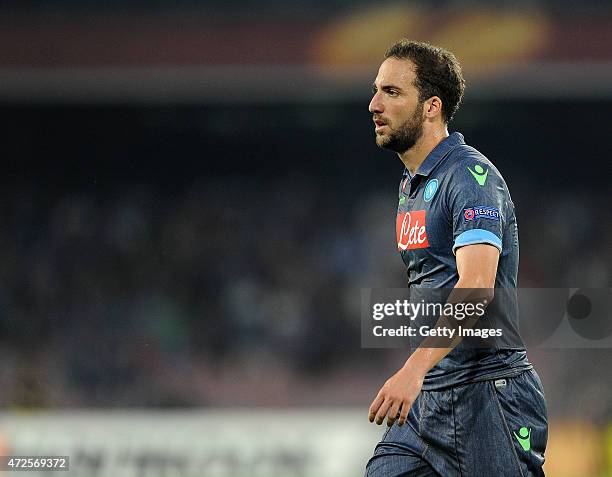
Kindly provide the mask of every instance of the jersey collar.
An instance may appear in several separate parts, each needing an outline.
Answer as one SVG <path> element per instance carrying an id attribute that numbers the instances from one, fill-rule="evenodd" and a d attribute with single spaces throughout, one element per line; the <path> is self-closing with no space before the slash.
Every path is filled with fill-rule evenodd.
<path id="1" fill-rule="evenodd" d="M 443 140 L 430 152 L 417 171 L 415 175 L 419 175 L 427 177 L 440 161 L 445 157 L 448 152 L 456 146 L 461 144 L 465 144 L 464 138 L 462 134 L 458 132 L 453 132 L 448 137 Z M 406 168 L 403 175 L 406 176 L 411 177 Z"/>

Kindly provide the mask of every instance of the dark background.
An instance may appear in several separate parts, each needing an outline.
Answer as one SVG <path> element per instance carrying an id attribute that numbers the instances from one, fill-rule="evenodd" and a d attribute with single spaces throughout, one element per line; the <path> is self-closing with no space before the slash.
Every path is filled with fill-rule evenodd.
<path id="1" fill-rule="evenodd" d="M 612 55 L 609 5 L 596 1 L 580 2 L 456 2 L 399 4 L 267 2 L 256 7 L 244 2 L 29 2 L 0 2 L 0 140 L 3 166 L 0 180 L 0 402 L 6 409 L 175 408 L 352 408 L 365 410 L 381 384 L 406 360 L 405 351 L 360 348 L 360 290 L 365 287 L 404 287 L 406 274 L 395 246 L 395 216 L 402 165 L 394 154 L 377 149 L 368 104 L 371 85 L 386 46 L 402 36 L 434 42 L 456 53 L 469 83 L 464 103 L 448 130 L 460 132 L 498 167 L 509 185 L 520 226 L 520 287 L 612 287 L 612 185 L 610 180 Z M 604 341 L 570 349 L 531 348 L 528 354 L 544 381 L 553 437 L 566 438 L 560 423 L 568 421 L 591 425 L 597 443 L 612 419 L 611 353 Z"/>
<path id="2" fill-rule="evenodd" d="M 358 316 L 354 312 L 361 286 L 402 287 L 405 283 L 401 260 L 393 253 L 396 188 L 403 167 L 394 155 L 375 148 L 365 93 L 362 103 L 156 106 L 3 105 L 1 131 L 6 160 L 3 178 L 3 341 L 18 365 L 4 404 L 74 405 L 133 406 L 149 405 L 276 404 L 275 398 L 263 389 L 243 395 L 203 386 L 194 393 L 191 374 L 175 384 L 176 373 L 199 373 L 198 366 L 260 366 L 249 354 L 260 352 L 295 379 L 304 376 L 334 382 L 333 370 L 349 367 L 355 375 L 380 372 L 367 364 L 385 359 L 383 352 L 359 349 Z M 467 101 L 451 127 L 494 161 L 508 182 L 516 206 L 521 242 L 520 286 L 527 287 L 610 286 L 610 184 L 604 151 L 611 146 L 605 119 L 612 109 L 610 101 L 545 100 Z M 534 356 L 542 361 L 542 373 L 567 358 L 563 379 L 597 380 L 598 371 L 585 369 L 569 349 L 554 357 L 535 349 Z M 326 404 L 360 403 L 365 396 L 352 393 L 332 401 L 324 394 L 319 399 Z M 609 359 L 608 351 L 582 351 L 580 355 L 594 354 Z M 573 405 L 559 396 L 559 411 Z M 61 386 L 47 375 L 50 371 L 62 377 Z M 597 416 L 610 417 L 607 404 Z"/>

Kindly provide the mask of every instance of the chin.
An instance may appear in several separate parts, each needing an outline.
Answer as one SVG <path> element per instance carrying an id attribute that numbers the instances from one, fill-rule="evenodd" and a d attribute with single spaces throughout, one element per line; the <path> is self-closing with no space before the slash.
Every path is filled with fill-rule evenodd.
<path id="1" fill-rule="evenodd" d="M 377 144 L 380 145 L 384 145 L 384 144 L 389 142 L 389 137 L 383 134 L 376 133 L 376 135 L 375 139 Z"/>
<path id="2" fill-rule="evenodd" d="M 376 137 L 376 142 L 377 146 L 381 148 L 386 149 L 387 147 L 390 143 L 390 141 L 388 137 L 383 135 L 380 135 Z"/>

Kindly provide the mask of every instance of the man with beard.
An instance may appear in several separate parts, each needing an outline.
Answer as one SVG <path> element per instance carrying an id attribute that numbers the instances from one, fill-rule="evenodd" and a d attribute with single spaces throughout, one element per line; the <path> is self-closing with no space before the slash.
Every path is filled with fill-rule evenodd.
<path id="1" fill-rule="evenodd" d="M 482 319 L 495 312 L 496 325 L 505 335 L 488 348 L 468 347 L 461 339 L 432 343 L 426 339 L 409 357 L 401 369 L 387 380 L 374 399 L 369 410 L 369 420 L 380 425 L 386 418 L 388 427 L 367 466 L 366 476 L 514 476 L 541 475 L 547 438 L 546 406 L 541 381 L 529 361 L 518 331 L 518 308 L 516 297 L 491 303 L 492 298 L 502 290 L 515 291 L 518 271 L 518 234 L 514 208 L 506 183 L 494 165 L 477 150 L 465 144 L 463 136 L 457 132 L 448 134 L 448 126 L 462 99 L 465 85 L 460 66 L 452 53 L 425 43 L 401 40 L 389 49 L 375 79 L 369 110 L 373 115 L 377 146 L 397 153 L 405 168 L 400 185 L 396 227 L 398 248 L 406 268 L 411 293 L 431 288 L 450 288 L 449 301 L 458 302 L 471 291 L 480 290 L 489 304 Z"/>

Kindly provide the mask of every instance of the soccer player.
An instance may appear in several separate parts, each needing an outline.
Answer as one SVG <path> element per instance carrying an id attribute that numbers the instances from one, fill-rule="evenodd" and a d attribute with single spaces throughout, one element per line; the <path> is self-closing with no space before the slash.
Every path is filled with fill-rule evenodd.
<path id="1" fill-rule="evenodd" d="M 483 154 L 466 144 L 460 132 L 448 133 L 448 125 L 462 100 L 465 84 L 459 63 L 451 52 L 425 43 L 401 40 L 389 48 L 374 83 L 373 96 L 369 106 L 375 125 L 376 142 L 379 147 L 396 152 L 405 167 L 399 190 L 399 204 L 397 214 L 397 241 L 411 290 L 446 287 L 457 293 L 466 288 L 489 291 L 492 299 L 496 289 L 516 289 L 518 267 L 518 234 L 514 208 L 506 183 L 497 169 Z M 369 420 L 380 425 L 386 418 L 388 427 L 367 465 L 366 477 L 422 476 L 541 476 L 547 437 L 547 413 L 542 384 L 527 355 L 519 335 L 518 343 L 482 349 L 459 347 L 457 341 L 447 346 L 418 347 L 399 370 L 384 383 L 369 408 Z M 518 334 L 518 310 L 515 302 L 509 302 L 501 318 L 504 331 Z"/>

